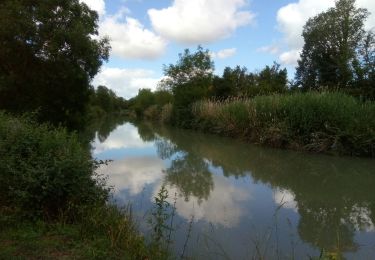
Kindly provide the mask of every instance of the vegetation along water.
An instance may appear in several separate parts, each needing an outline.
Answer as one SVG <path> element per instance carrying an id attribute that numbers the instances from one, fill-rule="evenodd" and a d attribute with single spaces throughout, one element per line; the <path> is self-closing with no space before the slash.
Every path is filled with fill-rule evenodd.
<path id="1" fill-rule="evenodd" d="M 55 1 L 1 0 L 0 5 L 0 259 L 374 259 L 375 199 L 373 189 L 375 182 L 375 32 L 364 25 L 370 15 L 367 9 L 358 7 L 355 0 L 336 0 L 334 6 L 308 19 L 303 29 L 304 45 L 300 53 L 294 79 L 288 79 L 288 71 L 276 62 L 256 72 L 249 72 L 246 67 L 226 67 L 220 76 L 215 69 L 212 52 L 199 45 L 195 51 L 187 49 L 180 54 L 176 63 L 163 66 L 164 74 L 155 91 L 144 88 L 133 98 L 125 99 L 108 86 L 93 86 L 93 79 L 110 56 L 112 40 L 99 34 L 99 14 L 88 7 L 83 0 Z"/>

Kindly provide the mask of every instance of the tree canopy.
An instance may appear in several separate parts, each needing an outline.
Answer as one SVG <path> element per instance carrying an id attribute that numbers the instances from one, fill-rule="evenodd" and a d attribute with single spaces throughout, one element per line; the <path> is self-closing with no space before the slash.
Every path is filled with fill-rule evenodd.
<path id="1" fill-rule="evenodd" d="M 39 119 L 57 124 L 62 123 L 70 127 L 75 127 L 79 124 L 89 99 L 90 89 L 90 81 L 98 71 L 103 61 L 107 59 L 109 54 L 108 39 L 98 39 L 98 15 L 78 0 L 2 0 L 0 6 L 0 109 L 5 109 L 9 111 L 18 112 L 37 110 L 39 115 Z"/>
<path id="2" fill-rule="evenodd" d="M 166 77 L 163 81 L 162 84 L 174 94 L 174 108 L 172 121 L 181 125 L 182 126 L 192 118 L 190 106 L 194 102 L 209 96 L 209 89 L 212 83 L 214 67 L 214 63 L 212 61 L 208 50 L 204 50 L 200 45 L 195 52 L 191 54 L 189 49 L 185 49 L 184 53 L 179 54 L 179 59 L 176 64 L 171 64 L 167 66 L 164 66 L 164 73 Z"/>
<path id="3" fill-rule="evenodd" d="M 373 33 L 364 31 L 364 22 L 370 13 L 365 9 L 355 7 L 355 0 L 339 0 L 334 7 L 312 18 L 310 18 L 304 27 L 303 36 L 305 42 L 298 65 L 296 72 L 296 83 L 306 89 L 312 89 L 327 88 L 333 90 L 342 89 L 359 88 L 358 80 L 366 78 L 371 78 L 371 70 L 368 69 L 369 63 L 368 57 L 374 55 Z"/>

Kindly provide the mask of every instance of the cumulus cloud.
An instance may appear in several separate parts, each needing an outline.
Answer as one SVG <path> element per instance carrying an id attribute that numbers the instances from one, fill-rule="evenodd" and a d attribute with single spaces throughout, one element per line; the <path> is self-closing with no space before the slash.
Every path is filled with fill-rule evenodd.
<path id="1" fill-rule="evenodd" d="M 155 59 L 159 57 L 164 53 L 167 43 L 164 39 L 144 27 L 137 19 L 131 18 L 126 16 L 126 11 L 123 10 L 113 16 L 107 16 L 100 22 L 99 29 L 99 34 L 102 36 L 109 36 L 110 42 L 112 48 L 111 53 L 117 56 L 128 59 Z"/>
<path id="2" fill-rule="evenodd" d="M 283 33 L 283 38 L 289 49 L 286 51 L 280 54 L 280 61 L 286 65 L 296 65 L 299 55 L 304 43 L 302 35 L 303 27 L 309 18 L 329 9 L 330 7 L 334 7 L 336 1 L 332 0 L 300 0 L 297 2 L 291 3 L 279 9 L 277 15 L 277 21 L 279 30 Z M 372 14 L 367 21 L 365 25 L 367 30 L 375 26 L 375 1 L 371 0 L 357 0 L 357 6 L 367 8 Z"/>
<path id="3" fill-rule="evenodd" d="M 84 2 L 90 9 L 97 11 L 97 13 L 101 16 L 105 14 L 105 4 L 104 0 L 80 0 L 80 2 Z"/>
<path id="4" fill-rule="evenodd" d="M 217 52 L 211 52 L 210 54 L 212 58 L 225 59 L 231 57 L 235 55 L 237 50 L 236 48 L 230 48 L 228 49 L 224 49 Z"/>
<path id="5" fill-rule="evenodd" d="M 79 0 L 85 3 L 92 9 L 98 12 L 100 17 L 99 26 L 99 33 L 101 37 L 105 36 L 109 37 L 111 46 L 112 47 L 111 54 L 115 55 L 122 58 L 131 59 L 156 59 L 164 53 L 167 43 L 164 39 L 153 32 L 147 29 L 136 19 L 126 16 L 131 12 L 126 8 L 121 8 L 115 15 L 106 15 L 106 8 L 104 0 Z"/>
<path id="6" fill-rule="evenodd" d="M 183 43 L 192 44 L 205 43 L 212 42 L 230 36 L 237 28 L 248 24 L 254 19 L 254 15 L 249 11 L 240 10 L 246 5 L 246 0 L 174 0 L 172 6 L 160 10 L 154 9 L 147 10 L 153 27 L 156 32 L 168 39 Z"/>
<path id="7" fill-rule="evenodd" d="M 155 90 L 157 86 L 157 84 L 161 78 L 155 77 L 155 72 L 151 70 L 139 69 L 125 69 L 115 68 L 103 67 L 101 71 L 97 74 L 93 81 L 93 86 L 103 85 L 113 90 L 117 95 L 128 99 L 137 95 L 139 89 L 143 88 L 147 88 Z"/>

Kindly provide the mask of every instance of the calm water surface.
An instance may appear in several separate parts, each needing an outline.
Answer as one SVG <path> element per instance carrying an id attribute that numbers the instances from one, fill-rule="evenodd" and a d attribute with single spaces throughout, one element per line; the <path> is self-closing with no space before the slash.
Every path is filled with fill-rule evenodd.
<path id="1" fill-rule="evenodd" d="M 93 156 L 99 159 L 113 159 L 110 164 L 99 169 L 101 173 L 107 174 L 109 183 L 114 189 L 114 200 L 119 206 L 131 203 L 140 228 L 146 235 L 151 233 L 148 221 L 155 197 L 163 184 L 169 192 L 168 201 L 176 206 L 172 248 L 176 256 L 192 259 L 308 259 L 319 256 L 322 250 L 332 256 L 345 259 L 375 259 L 375 161 L 370 159 L 346 158 L 306 154 L 288 151 L 262 148 L 235 140 L 194 132 L 140 123 L 135 124 L 124 123 L 109 133 L 98 133 L 93 143 Z"/>

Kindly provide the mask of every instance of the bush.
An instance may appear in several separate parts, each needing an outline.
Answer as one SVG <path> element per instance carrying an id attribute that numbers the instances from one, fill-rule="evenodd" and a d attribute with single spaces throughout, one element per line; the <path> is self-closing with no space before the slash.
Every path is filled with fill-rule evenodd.
<path id="1" fill-rule="evenodd" d="M 38 125 L 27 117 L 15 118 L 0 112 L 0 206 L 12 208 L 19 211 L 24 215 L 36 217 L 41 216 L 54 219 L 59 213 L 70 214 L 83 205 L 87 205 L 106 201 L 109 192 L 104 187 L 103 180 L 94 176 L 96 164 L 91 158 L 89 151 L 79 142 L 76 135 L 68 133 L 64 128 L 53 129 L 47 125 Z"/>

